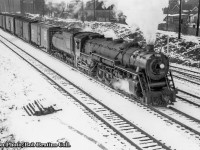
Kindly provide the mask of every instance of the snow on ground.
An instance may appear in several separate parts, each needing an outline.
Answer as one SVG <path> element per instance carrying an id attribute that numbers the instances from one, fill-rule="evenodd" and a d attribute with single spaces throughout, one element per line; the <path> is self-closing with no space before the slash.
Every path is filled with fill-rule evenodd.
<path id="1" fill-rule="evenodd" d="M 0 99 L 1 103 L 0 108 L 0 142 L 1 144 L 7 141 L 12 142 L 40 142 L 45 143 L 50 142 L 58 144 L 59 142 L 68 143 L 72 146 L 71 147 L 61 148 L 60 149 L 69 149 L 76 150 L 80 149 L 85 150 L 96 150 L 119 149 L 120 145 L 117 140 L 118 139 L 114 140 L 108 136 L 105 136 L 107 131 L 105 131 L 92 119 L 70 102 L 70 98 L 67 98 L 61 94 L 50 84 L 41 77 L 40 74 L 33 69 L 8 49 L 0 43 Z M 34 101 L 35 100 L 41 100 L 41 103 L 45 103 L 47 105 L 56 105 L 56 107 L 63 110 L 50 115 L 42 116 L 28 116 L 22 108 L 25 105 Z M 58 146 L 54 149 L 59 149 Z M 14 38 L 11 40 L 15 40 Z"/>
<path id="2" fill-rule="evenodd" d="M 89 93 L 90 93 L 95 97 L 100 100 L 107 105 L 127 118 L 135 123 L 150 134 L 155 136 L 156 138 L 161 139 L 168 145 L 171 145 L 173 149 L 182 150 L 186 150 L 191 149 L 196 150 L 200 149 L 200 145 L 199 140 L 195 139 L 192 135 L 188 135 L 185 131 L 185 133 L 180 129 L 173 124 L 169 124 L 163 121 L 159 118 L 150 113 L 144 109 L 140 108 L 138 105 L 133 102 L 128 101 L 124 98 L 107 89 L 103 88 L 101 84 L 98 84 L 84 75 L 73 69 L 72 69 L 65 64 L 57 60 L 24 42 L 23 41 L 12 36 L 6 33 L 1 30 L 0 34 L 3 35 L 19 46 L 23 45 L 23 49 L 32 55 L 40 59 L 41 61 L 49 66 L 56 71 L 61 74 L 74 83 L 82 88 Z"/>
<path id="3" fill-rule="evenodd" d="M 170 32 L 162 31 L 159 30 L 157 35 L 156 46 L 156 47 L 158 51 L 160 50 L 165 53 L 167 53 L 167 36 L 169 36 L 169 43 L 170 61 L 173 63 L 181 64 L 181 66 L 187 66 L 191 67 L 200 68 L 200 52 L 199 54 L 200 48 L 199 42 L 200 38 L 199 37 L 193 36 L 181 35 L 181 39 L 178 39 L 178 34 L 174 32 Z"/>
<path id="4" fill-rule="evenodd" d="M 193 42 L 199 44 L 200 42 L 198 37 L 190 35 L 181 35 L 181 38 L 187 42 Z M 158 34 L 159 33 L 163 35 L 165 35 L 176 38 L 178 37 L 178 34 L 179 33 L 166 31 L 158 30 Z"/>

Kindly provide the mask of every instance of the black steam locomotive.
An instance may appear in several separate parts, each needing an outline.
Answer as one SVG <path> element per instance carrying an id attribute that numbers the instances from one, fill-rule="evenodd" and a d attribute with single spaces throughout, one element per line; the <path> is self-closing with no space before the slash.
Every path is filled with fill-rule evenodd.
<path id="1" fill-rule="evenodd" d="M 114 86 L 118 83 L 121 84 L 126 83 L 125 92 L 135 97 L 143 103 L 148 105 L 159 106 L 165 106 L 174 102 L 175 103 L 176 91 L 171 73 L 169 69 L 169 59 L 164 54 L 155 52 L 153 45 L 149 45 L 142 49 L 136 42 L 127 42 L 122 39 L 113 40 L 97 33 L 87 32 L 83 32 L 78 29 L 64 29 L 57 26 L 35 21 L 22 17 L 12 15 L 0 14 L 0 26 L 4 29 L 33 44 L 50 54 L 55 56 L 69 64 L 75 67 L 91 76 L 98 78 L 102 82 L 110 86 L 120 89 L 121 88 Z M 6 24 L 8 19 L 13 18 L 11 22 L 12 26 Z"/>

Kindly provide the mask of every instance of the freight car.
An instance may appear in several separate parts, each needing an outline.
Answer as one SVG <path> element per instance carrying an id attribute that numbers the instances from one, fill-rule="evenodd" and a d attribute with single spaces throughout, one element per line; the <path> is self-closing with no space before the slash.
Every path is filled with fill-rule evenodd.
<path id="1" fill-rule="evenodd" d="M 5 30 L 6 29 L 5 16 L 4 14 L 0 13 L 0 27 Z"/>
<path id="2" fill-rule="evenodd" d="M 39 47 L 43 50 L 49 53 L 50 53 L 50 46 L 53 34 L 59 31 L 60 31 L 61 28 L 54 25 L 48 24 L 47 24 L 44 22 L 34 22 L 36 23 L 31 23 L 31 43 Z"/>
<path id="3" fill-rule="evenodd" d="M 114 40 L 110 38 L 105 38 L 104 36 L 97 33 L 87 32 L 81 32 L 80 29 L 65 29 L 42 22 L 30 22 L 31 32 L 31 43 L 41 48 L 48 53 L 55 56 L 89 75 L 98 79 L 108 85 L 116 88 L 115 85 L 120 83 L 125 82 L 128 88 L 124 92 L 135 97 L 143 103 L 147 105 L 160 106 L 165 106 L 174 102 L 177 93 L 174 84 L 172 75 L 169 69 L 169 59 L 163 54 L 154 52 L 154 48 L 153 45 L 149 45 L 145 48 L 140 47 L 137 42 L 127 42 L 122 39 Z"/>
<path id="4" fill-rule="evenodd" d="M 15 17 L 15 15 L 10 14 L 6 14 L 8 15 L 5 15 L 5 29 L 9 32 L 13 34 L 14 34 L 15 26 L 15 21 L 14 23 Z"/>

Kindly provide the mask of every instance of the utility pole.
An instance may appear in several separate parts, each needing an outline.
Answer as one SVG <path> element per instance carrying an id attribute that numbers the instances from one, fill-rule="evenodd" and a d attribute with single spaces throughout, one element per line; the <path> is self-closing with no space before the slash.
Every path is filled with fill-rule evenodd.
<path id="1" fill-rule="evenodd" d="M 200 0 L 199 0 L 198 11 L 197 26 L 196 35 L 197 37 L 199 34 L 199 21 L 200 9 Z"/>
<path id="2" fill-rule="evenodd" d="M 179 13 L 179 28 L 178 39 L 182 38 L 181 37 L 181 19 L 182 5 L 182 0 L 180 0 Z"/>

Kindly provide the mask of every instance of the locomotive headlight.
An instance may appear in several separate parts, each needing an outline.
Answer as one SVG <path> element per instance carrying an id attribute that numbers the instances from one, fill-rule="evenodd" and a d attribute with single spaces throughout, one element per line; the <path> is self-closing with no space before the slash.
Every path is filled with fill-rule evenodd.
<path id="1" fill-rule="evenodd" d="M 165 65 L 164 64 L 160 64 L 160 68 L 163 69 L 165 68 Z"/>

